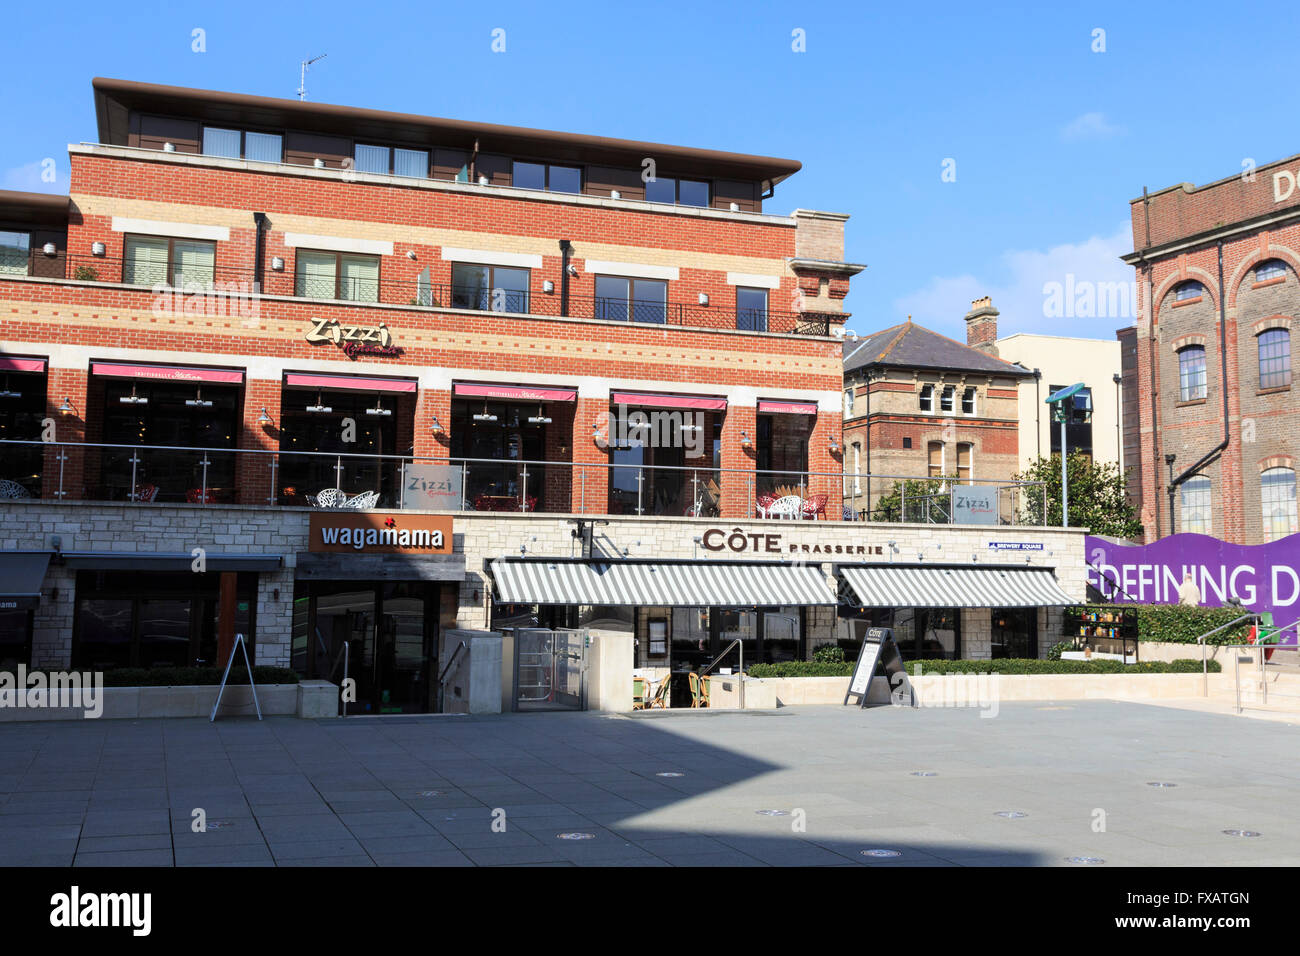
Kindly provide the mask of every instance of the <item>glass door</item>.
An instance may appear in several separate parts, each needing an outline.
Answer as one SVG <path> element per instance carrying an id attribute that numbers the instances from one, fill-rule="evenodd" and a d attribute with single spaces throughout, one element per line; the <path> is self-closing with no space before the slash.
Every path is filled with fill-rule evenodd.
<path id="1" fill-rule="evenodd" d="M 373 588 L 316 595 L 315 633 L 308 635 L 309 642 L 314 640 L 312 676 L 321 679 L 342 681 L 342 665 L 338 663 L 344 644 L 348 644 L 348 676 L 356 682 L 355 701 L 349 701 L 349 713 L 373 713 L 375 692 L 374 670 L 375 650 L 375 591 Z"/>
<path id="2" fill-rule="evenodd" d="M 400 582 L 383 586 L 378 646 L 374 682 L 378 697 L 376 704 L 379 713 L 400 713 L 425 712 L 431 709 L 431 682 L 436 679 L 436 655 L 430 651 L 437 646 L 435 630 L 436 614 L 426 614 L 425 584 L 412 582 Z"/>

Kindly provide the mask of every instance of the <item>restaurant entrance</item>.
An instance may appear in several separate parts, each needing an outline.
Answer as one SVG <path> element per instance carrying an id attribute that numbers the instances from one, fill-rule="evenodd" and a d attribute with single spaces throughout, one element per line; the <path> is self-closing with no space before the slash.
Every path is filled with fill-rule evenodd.
<path id="1" fill-rule="evenodd" d="M 345 677 L 355 682 L 355 699 L 348 702 L 348 714 L 422 713 L 434 710 L 438 636 L 439 583 L 422 581 L 367 582 L 298 580 L 295 586 L 292 665 L 302 677 L 341 683 Z"/>

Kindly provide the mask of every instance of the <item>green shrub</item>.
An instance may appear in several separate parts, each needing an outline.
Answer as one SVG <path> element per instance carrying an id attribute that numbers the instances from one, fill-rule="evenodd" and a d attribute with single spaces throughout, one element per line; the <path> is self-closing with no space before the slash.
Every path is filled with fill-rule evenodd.
<path id="1" fill-rule="evenodd" d="M 1060 660 L 1063 651 L 1073 650 L 1073 641 L 1062 641 L 1052 646 L 1047 652 L 1046 659 L 1051 660 Z"/>
<path id="2" fill-rule="evenodd" d="M 215 685 L 221 682 L 223 669 L 216 667 L 170 667 L 166 668 L 114 668 L 103 671 L 105 687 Z M 253 669 L 256 684 L 297 684 L 300 679 L 298 673 L 286 668 L 255 665 Z M 227 683 L 235 686 L 248 684 L 248 671 L 242 667 L 232 667 Z"/>
<path id="3" fill-rule="evenodd" d="M 1139 640 L 1148 641 L 1195 644 L 1200 635 L 1229 623 L 1249 612 L 1236 608 L 1211 608 L 1176 605 L 1141 605 L 1137 607 Z M 1206 643 L 1212 645 L 1244 643 L 1250 621 L 1236 627 L 1227 629 L 1207 638 Z"/>
<path id="4" fill-rule="evenodd" d="M 90 266 L 84 265 L 80 265 L 75 268 L 73 278 L 82 281 L 98 281 L 98 276 L 97 270 Z"/>
<path id="5" fill-rule="evenodd" d="M 996 673 L 1009 675 L 1026 674 L 1113 674 L 1193 673 L 1201 671 L 1202 661 L 1183 659 L 1167 662 L 1144 662 L 1128 665 L 1112 660 L 1078 661 L 1074 660 L 996 659 L 992 660 L 927 660 L 908 662 L 907 671 L 911 676 L 919 663 L 922 674 Z M 758 664 L 748 669 L 751 678 L 851 676 L 854 665 L 811 662 L 784 662 L 775 664 Z M 1207 669 L 1217 674 L 1221 669 L 1218 662 L 1210 661 Z"/>
<path id="6" fill-rule="evenodd" d="M 813 661 L 820 663 L 843 663 L 845 660 L 844 650 L 836 644 L 823 644 L 815 649 L 813 655 Z"/>

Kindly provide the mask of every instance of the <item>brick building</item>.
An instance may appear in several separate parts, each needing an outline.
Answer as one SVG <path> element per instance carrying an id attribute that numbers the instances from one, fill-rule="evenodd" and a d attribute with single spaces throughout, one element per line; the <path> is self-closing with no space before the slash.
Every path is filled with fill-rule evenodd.
<path id="1" fill-rule="evenodd" d="M 997 311 L 988 298 L 975 301 L 967 318 L 968 343 L 962 344 L 909 321 L 844 344 L 844 392 L 846 495 L 853 510 L 864 515 L 874 511 L 877 498 L 890 492 L 896 478 L 954 476 L 963 482 L 1009 482 L 1019 468 L 1018 385 L 1032 373 L 996 356 Z"/>
<path id="2" fill-rule="evenodd" d="M 456 628 L 585 627 L 602 639 L 626 638 L 639 666 L 683 675 L 740 639 L 748 662 L 801 658 L 835 635 L 837 593 L 819 555 L 879 555 L 882 545 L 860 527 L 797 536 L 778 519 L 841 518 L 842 302 L 860 266 L 844 261 L 844 214 L 804 210 L 777 216 L 764 207 L 800 163 L 789 160 L 97 78 L 98 143 L 70 146 L 70 196 L 0 195 L 0 515 L 14 532 L 0 540 L 0 663 L 97 669 L 225 660 L 236 632 L 249 635 L 258 661 L 337 681 L 341 649 L 348 648 L 363 711 L 434 709 Z M 968 646 L 988 646 L 989 609 L 966 607 Z M 946 652 L 962 650 L 957 627 Z"/>
<path id="3" fill-rule="evenodd" d="M 1199 532 L 1239 544 L 1271 541 L 1297 531 L 1295 471 L 1300 410 L 1292 385 L 1292 325 L 1300 305 L 1300 192 L 1294 188 L 1300 155 L 1199 187 L 1184 183 L 1131 200 L 1134 251 L 1123 258 L 1136 269 L 1140 309 L 1135 328 L 1118 332 L 1124 354 L 1125 391 L 1133 396 L 1139 452 L 1128 461 L 1149 540 L 1175 532 Z"/>

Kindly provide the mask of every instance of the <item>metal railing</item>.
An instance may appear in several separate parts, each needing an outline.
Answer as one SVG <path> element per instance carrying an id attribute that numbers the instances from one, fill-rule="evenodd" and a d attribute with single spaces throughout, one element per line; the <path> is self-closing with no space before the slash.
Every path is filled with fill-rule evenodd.
<path id="1" fill-rule="evenodd" d="M 438 712 L 443 713 L 445 697 L 445 687 L 448 674 L 464 650 L 468 650 L 467 641 L 461 640 L 438 677 L 438 693 L 437 706 Z"/>
<path id="2" fill-rule="evenodd" d="M 870 508 L 864 495 L 846 495 L 843 490 L 854 478 L 841 472 L 788 471 L 617 463 L 305 451 L 0 439 L 0 488 L 9 488 L 9 497 L 165 504 L 246 504 L 346 508 L 401 508 L 424 511 L 474 511 L 743 519 L 850 520 L 889 523 L 956 523 L 1038 527 L 1027 520 L 1025 502 L 1047 495 L 1044 482 L 993 481 L 951 486 L 919 507 L 905 492 L 912 476 L 864 475 L 855 479 L 878 497 Z M 970 487 L 992 488 L 998 503 L 996 511 L 966 514 L 953 507 L 953 496 Z M 414 467 L 440 465 L 447 489 L 436 497 L 422 488 L 407 487 Z M 888 507 L 886 488 L 898 490 L 898 507 Z"/>
<path id="3" fill-rule="evenodd" d="M 738 648 L 738 664 L 735 674 L 738 684 L 739 709 L 743 711 L 745 706 L 745 683 L 746 677 L 743 664 L 743 639 L 737 638 L 730 643 L 714 660 L 699 672 L 699 678 L 701 682 L 707 677 L 710 671 L 720 663 L 733 648 Z"/>
<path id="4" fill-rule="evenodd" d="M 259 295 L 339 301 L 345 303 L 448 309 L 557 318 L 562 317 L 716 329 L 784 333 L 824 337 L 831 335 L 830 318 L 807 313 L 749 308 L 724 308 L 690 302 L 569 294 L 566 307 L 554 279 L 552 292 L 422 281 L 419 277 L 395 278 L 386 269 L 378 278 L 277 270 L 267 266 L 260 275 L 253 269 L 194 263 L 184 264 L 67 254 L 48 257 L 34 252 L 26 261 L 26 276 L 122 284 L 153 293 L 160 285 L 181 296 L 245 295 Z M 543 278 L 540 272 L 531 278 L 540 286 Z"/>
<path id="5" fill-rule="evenodd" d="M 1275 627 L 1258 624 L 1259 615 L 1251 615 L 1257 619 L 1255 643 L 1220 645 L 1233 653 L 1235 710 L 1240 715 L 1249 704 L 1243 704 L 1241 663 L 1258 664 L 1258 676 L 1251 681 L 1252 687 L 1251 694 L 1257 687 L 1260 695 L 1259 705 L 1267 708 L 1269 700 L 1269 665 L 1274 663 L 1273 658 L 1278 651 L 1287 654 L 1300 654 L 1300 619 L 1282 627 Z M 1300 699 L 1300 693 L 1285 693 L 1274 689 L 1274 696 L 1293 700 Z M 1282 638 L 1288 631 L 1297 636 L 1295 640 L 1283 642 Z M 1291 666 L 1300 677 L 1300 668 L 1296 668 L 1297 660 L 1291 660 Z M 1244 649 L 1253 652 L 1248 656 L 1243 654 Z M 1275 668 L 1274 675 L 1281 674 L 1280 668 Z M 1266 628 L 1267 634 L 1261 633 Z"/>

